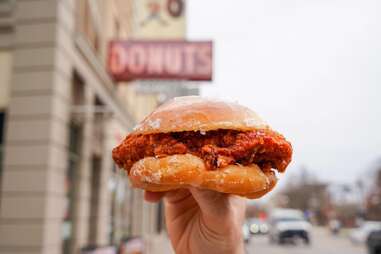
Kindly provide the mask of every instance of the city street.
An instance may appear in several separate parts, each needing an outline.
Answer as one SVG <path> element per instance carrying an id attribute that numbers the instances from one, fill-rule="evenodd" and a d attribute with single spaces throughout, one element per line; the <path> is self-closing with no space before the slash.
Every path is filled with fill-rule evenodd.
<path id="1" fill-rule="evenodd" d="M 381 85 L 381 0 L 337 0 L 333 1 L 301 0 L 212 1 L 190 0 L 0 0 L 0 254 L 232 254 L 368 254 L 366 243 L 356 245 L 351 242 L 368 242 L 369 252 L 378 253 L 381 227 Z M 268 235 L 249 235 L 271 233 L 271 243 Z"/>
<path id="2" fill-rule="evenodd" d="M 312 232 L 312 242 L 310 246 L 307 246 L 302 243 L 295 244 L 278 245 L 274 244 L 270 244 L 267 236 L 253 236 L 247 246 L 247 253 L 254 254 L 270 253 L 273 254 L 286 254 L 290 253 L 295 254 L 301 253 L 299 254 L 334 254 L 338 253 L 355 254 L 366 254 L 366 249 L 362 246 L 356 246 L 351 243 L 345 236 L 334 236 L 330 235 L 328 231 L 324 228 L 314 228 Z"/>

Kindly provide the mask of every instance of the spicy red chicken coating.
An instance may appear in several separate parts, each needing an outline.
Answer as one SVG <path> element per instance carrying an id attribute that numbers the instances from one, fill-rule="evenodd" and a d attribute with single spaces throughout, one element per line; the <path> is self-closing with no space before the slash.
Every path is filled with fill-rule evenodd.
<path id="1" fill-rule="evenodd" d="M 118 147 L 114 148 L 112 153 L 114 161 L 122 168 L 129 171 L 134 163 L 145 157 L 153 156 L 161 158 L 169 155 L 190 153 L 203 159 L 208 170 L 217 170 L 231 164 L 235 164 L 248 165 L 254 163 L 258 165 L 263 171 L 269 170 L 272 168 L 276 169 L 280 172 L 284 171 L 291 160 L 292 152 L 291 144 L 280 134 L 268 129 L 263 129 L 248 131 L 226 130 L 221 129 L 207 132 L 191 131 L 150 134 L 130 134 L 125 139 Z"/>

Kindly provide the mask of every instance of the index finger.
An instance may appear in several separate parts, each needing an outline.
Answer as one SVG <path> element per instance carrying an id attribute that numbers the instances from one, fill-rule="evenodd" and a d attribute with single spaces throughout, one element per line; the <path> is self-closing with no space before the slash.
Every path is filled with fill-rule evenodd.
<path id="1" fill-rule="evenodd" d="M 167 193 L 165 192 L 155 192 L 145 191 L 144 195 L 144 199 L 149 202 L 155 203 L 160 201 L 164 196 Z"/>

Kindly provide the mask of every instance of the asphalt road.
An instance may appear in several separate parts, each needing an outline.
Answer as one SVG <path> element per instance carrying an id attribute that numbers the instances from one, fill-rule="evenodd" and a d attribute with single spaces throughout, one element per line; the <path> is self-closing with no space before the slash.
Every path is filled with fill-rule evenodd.
<path id="1" fill-rule="evenodd" d="M 340 253 L 351 254 L 367 254 L 366 250 L 364 246 L 360 246 L 354 245 L 344 236 L 333 236 L 324 228 L 314 228 L 312 231 L 311 244 L 307 246 L 302 243 L 291 244 L 291 243 L 283 245 L 270 244 L 267 236 L 253 236 L 247 246 L 247 253 L 252 254 L 312 254 L 336 254 Z"/>

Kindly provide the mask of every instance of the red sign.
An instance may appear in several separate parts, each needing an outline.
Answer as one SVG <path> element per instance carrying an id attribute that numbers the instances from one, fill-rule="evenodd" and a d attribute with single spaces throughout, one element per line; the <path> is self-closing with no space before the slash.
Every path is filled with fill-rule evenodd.
<path id="1" fill-rule="evenodd" d="M 212 41 L 206 41 L 188 42 L 186 41 L 111 41 L 109 48 L 108 70 L 115 81 L 126 81 L 136 79 L 159 79 L 182 80 L 212 80 L 212 69 L 213 65 L 212 58 Z"/>

